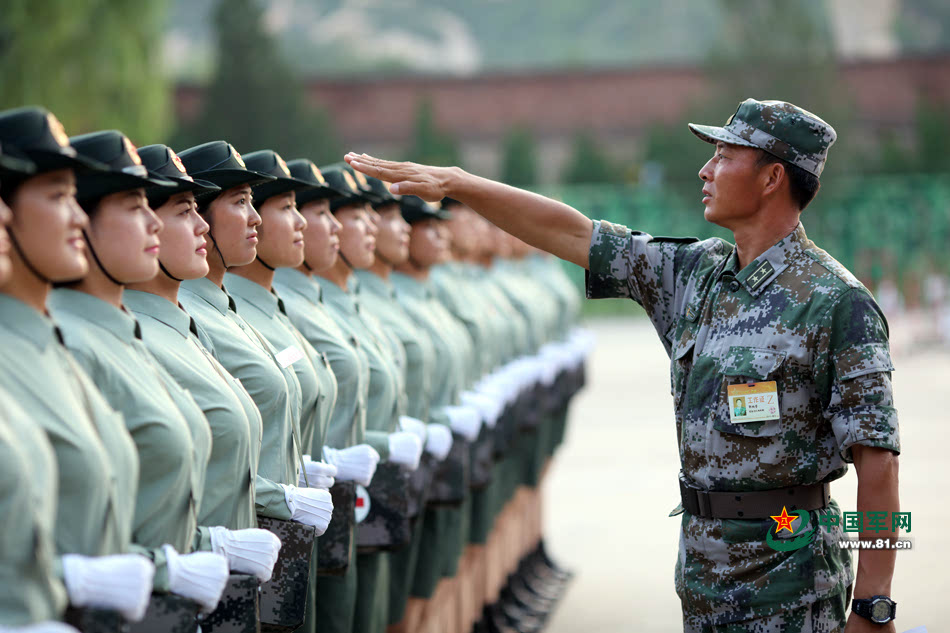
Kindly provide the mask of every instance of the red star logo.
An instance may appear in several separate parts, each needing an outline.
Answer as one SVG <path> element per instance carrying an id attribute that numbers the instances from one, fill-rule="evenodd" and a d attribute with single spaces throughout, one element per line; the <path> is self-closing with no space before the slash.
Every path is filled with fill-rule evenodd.
<path id="1" fill-rule="evenodd" d="M 791 526 L 792 521 L 793 521 L 799 517 L 796 515 L 789 515 L 785 507 L 783 505 L 783 510 L 781 515 L 773 516 L 769 517 L 777 521 L 776 534 L 783 529 L 787 529 L 790 533 L 795 533 Z"/>

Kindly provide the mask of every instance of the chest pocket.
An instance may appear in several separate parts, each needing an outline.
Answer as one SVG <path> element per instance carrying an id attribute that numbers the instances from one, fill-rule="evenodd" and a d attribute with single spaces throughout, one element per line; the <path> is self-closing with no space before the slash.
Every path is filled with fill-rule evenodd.
<path id="1" fill-rule="evenodd" d="M 766 437 L 778 434 L 782 429 L 782 396 L 785 382 L 784 367 L 787 353 L 774 350 L 750 347 L 732 346 L 723 360 L 722 372 L 723 376 L 718 406 L 715 412 L 714 428 L 723 433 L 752 437 Z M 727 389 L 729 385 L 742 384 L 775 380 L 778 394 L 779 408 L 779 419 L 735 424 L 730 422 L 728 394 Z"/>

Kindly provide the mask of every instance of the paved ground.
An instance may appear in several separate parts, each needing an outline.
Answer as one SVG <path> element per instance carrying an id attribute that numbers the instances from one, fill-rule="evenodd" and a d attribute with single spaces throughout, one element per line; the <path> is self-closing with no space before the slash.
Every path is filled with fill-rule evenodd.
<path id="1" fill-rule="evenodd" d="M 669 385 L 668 360 L 649 323 L 644 320 L 600 320 L 589 324 L 599 338 L 591 363 L 589 385 L 574 404 L 570 433 L 548 478 L 545 500 L 547 541 L 554 556 L 580 573 L 549 626 L 550 633 L 584 633 L 681 632 L 680 605 L 672 587 L 677 545 L 678 520 L 666 516 L 679 500 L 676 479 L 678 464 Z M 950 352 L 930 351 L 896 358 L 895 395 L 900 416 L 902 441 L 901 472 L 902 510 L 911 511 L 915 551 L 899 553 L 892 597 L 899 603 L 898 632 L 926 623 L 931 632 L 942 630 L 936 619 L 949 598 L 950 536 L 944 526 L 950 526 L 950 467 L 944 454 L 950 444 L 950 391 L 945 382 L 950 375 Z M 855 510 L 856 480 L 853 469 L 833 486 L 833 494 L 845 512 Z"/>

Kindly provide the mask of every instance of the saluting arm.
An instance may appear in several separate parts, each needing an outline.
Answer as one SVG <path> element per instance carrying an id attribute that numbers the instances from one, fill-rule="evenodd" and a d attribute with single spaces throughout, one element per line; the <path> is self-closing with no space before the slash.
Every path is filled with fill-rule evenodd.
<path id="1" fill-rule="evenodd" d="M 416 195 L 428 201 L 437 201 L 445 197 L 451 197 L 467 205 L 501 229 L 540 249 L 585 268 L 588 268 L 588 256 L 593 229 L 592 221 L 574 208 L 543 196 L 470 174 L 457 167 L 436 167 L 407 162 L 396 162 L 379 159 L 363 154 L 350 153 L 344 158 L 353 168 L 366 174 L 392 183 L 391 192 L 403 195 Z"/>

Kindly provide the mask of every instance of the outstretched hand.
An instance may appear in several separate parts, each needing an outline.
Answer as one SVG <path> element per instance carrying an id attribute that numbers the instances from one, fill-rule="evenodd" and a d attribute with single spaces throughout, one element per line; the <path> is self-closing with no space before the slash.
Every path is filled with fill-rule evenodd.
<path id="1" fill-rule="evenodd" d="M 437 167 L 408 162 L 397 162 L 380 159 L 364 154 L 350 152 L 345 157 L 345 161 L 356 170 L 384 181 L 392 183 L 390 190 L 393 194 L 406 195 L 415 195 L 429 202 L 439 201 L 448 195 L 452 181 L 456 178 L 460 170 L 454 167 Z"/>

